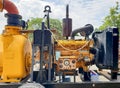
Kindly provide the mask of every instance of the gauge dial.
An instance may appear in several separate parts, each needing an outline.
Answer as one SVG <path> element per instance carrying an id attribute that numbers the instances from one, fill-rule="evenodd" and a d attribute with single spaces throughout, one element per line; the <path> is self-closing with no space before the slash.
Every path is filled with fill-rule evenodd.
<path id="1" fill-rule="evenodd" d="M 70 64 L 69 60 L 65 60 L 64 63 L 65 66 L 68 66 Z"/>

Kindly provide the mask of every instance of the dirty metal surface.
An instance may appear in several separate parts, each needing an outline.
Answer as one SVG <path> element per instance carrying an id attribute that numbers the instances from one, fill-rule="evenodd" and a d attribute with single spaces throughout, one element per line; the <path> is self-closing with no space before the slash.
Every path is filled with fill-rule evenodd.
<path id="1" fill-rule="evenodd" d="M 57 84 L 59 83 L 54 84 L 56 83 L 50 84 L 44 84 L 45 88 L 120 88 L 120 82 L 94 82 L 96 83 L 92 82 L 86 82 L 82 83 L 61 83 Z"/>
<path id="2" fill-rule="evenodd" d="M 0 88 L 17 88 L 23 84 L 15 83 L 0 83 Z"/>

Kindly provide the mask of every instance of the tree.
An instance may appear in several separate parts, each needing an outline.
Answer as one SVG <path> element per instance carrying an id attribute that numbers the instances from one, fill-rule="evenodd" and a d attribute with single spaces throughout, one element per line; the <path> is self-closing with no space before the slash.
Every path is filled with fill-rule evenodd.
<path id="1" fill-rule="evenodd" d="M 32 19 L 28 21 L 28 29 L 32 30 L 41 29 L 41 26 L 42 18 L 30 18 Z"/>
<path id="2" fill-rule="evenodd" d="M 113 27 L 111 26 L 118 27 L 120 31 L 120 12 L 119 4 L 120 3 L 116 2 L 116 6 L 111 8 L 110 7 L 110 12 L 108 16 L 105 17 L 103 23 L 99 28 L 101 30 L 103 30 L 107 28 L 108 27 Z"/>
<path id="3" fill-rule="evenodd" d="M 62 37 L 62 23 L 57 19 L 50 19 L 50 29 L 52 29 L 56 30 L 56 35 L 58 36 L 55 36 L 59 39 L 63 38 Z M 41 26 L 42 18 L 30 18 L 32 19 L 28 21 L 28 29 L 32 30 L 41 29 Z M 30 35 L 30 39 L 34 36 Z"/>

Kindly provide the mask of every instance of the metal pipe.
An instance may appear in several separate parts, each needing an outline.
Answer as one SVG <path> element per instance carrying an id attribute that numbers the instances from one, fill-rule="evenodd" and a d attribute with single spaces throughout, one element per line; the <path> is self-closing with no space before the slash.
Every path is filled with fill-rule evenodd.
<path id="1" fill-rule="evenodd" d="M 69 5 L 67 3 L 66 10 L 66 18 L 69 18 Z"/>
<path id="2" fill-rule="evenodd" d="M 34 62 L 35 62 L 34 59 L 35 47 L 33 43 L 32 48 L 32 62 L 31 71 L 31 75 L 30 73 L 31 77 L 30 81 L 32 84 L 33 80 L 33 74 Z"/>
<path id="3" fill-rule="evenodd" d="M 19 12 L 17 8 L 14 3 L 9 0 L 3 0 L 3 9 L 4 9 L 10 14 L 19 14 Z"/>
<path id="4" fill-rule="evenodd" d="M 45 24 L 46 23 L 42 22 L 42 43 L 40 47 L 40 73 L 42 73 L 42 74 L 38 74 L 40 75 L 40 82 L 42 82 L 43 78 L 43 66 L 44 56 L 44 32 Z"/>
<path id="5" fill-rule="evenodd" d="M 49 57 L 48 62 L 49 60 L 48 65 L 48 82 L 51 82 L 51 57 L 52 45 L 49 45 Z"/>
<path id="6" fill-rule="evenodd" d="M 92 25 L 90 24 L 88 24 L 83 27 L 76 29 L 73 31 L 72 31 L 71 35 L 71 39 L 75 39 L 74 38 L 78 32 L 79 33 L 83 36 L 86 37 L 87 37 L 92 33 L 94 29 Z"/>
<path id="7" fill-rule="evenodd" d="M 5 17 L 7 17 L 7 25 L 5 26 L 15 26 L 24 27 L 24 24 L 21 24 L 24 22 L 20 19 L 22 19 L 22 16 L 19 15 L 19 12 L 15 4 L 9 0 L 0 0 L 0 11 L 6 10 L 7 12 L 7 14 L 5 14 Z"/>
<path id="8" fill-rule="evenodd" d="M 47 24 L 49 31 L 50 29 L 50 23 L 49 18 L 49 14 L 48 12 L 47 20 Z"/>

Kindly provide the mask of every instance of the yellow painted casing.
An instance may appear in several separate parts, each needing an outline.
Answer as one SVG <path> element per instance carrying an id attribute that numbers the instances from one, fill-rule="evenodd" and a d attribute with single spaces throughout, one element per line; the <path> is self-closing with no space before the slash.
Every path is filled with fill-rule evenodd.
<path id="1" fill-rule="evenodd" d="M 22 79 L 26 77 L 26 76 L 30 74 L 31 57 L 32 52 L 31 45 L 30 41 L 23 35 L 21 34 L 12 34 L 6 35 L 8 34 L 4 34 L 0 36 L 0 75 L 1 77 L 0 82 L 18 82 Z"/>
<path id="2" fill-rule="evenodd" d="M 55 46 L 55 50 L 59 52 L 60 52 L 60 57 L 59 55 L 58 61 L 56 61 L 58 68 L 57 67 L 58 72 L 60 70 L 72 70 L 78 68 L 83 68 L 83 69 L 86 73 L 88 70 L 88 65 L 87 67 L 86 63 L 91 61 L 93 59 L 93 55 L 89 52 L 91 46 L 93 46 L 93 41 L 91 40 L 87 41 L 89 40 L 58 40 L 57 44 Z M 65 62 L 66 58 L 68 60 L 70 64 L 67 66 L 66 67 Z M 72 63 L 73 62 L 75 63 Z"/>

